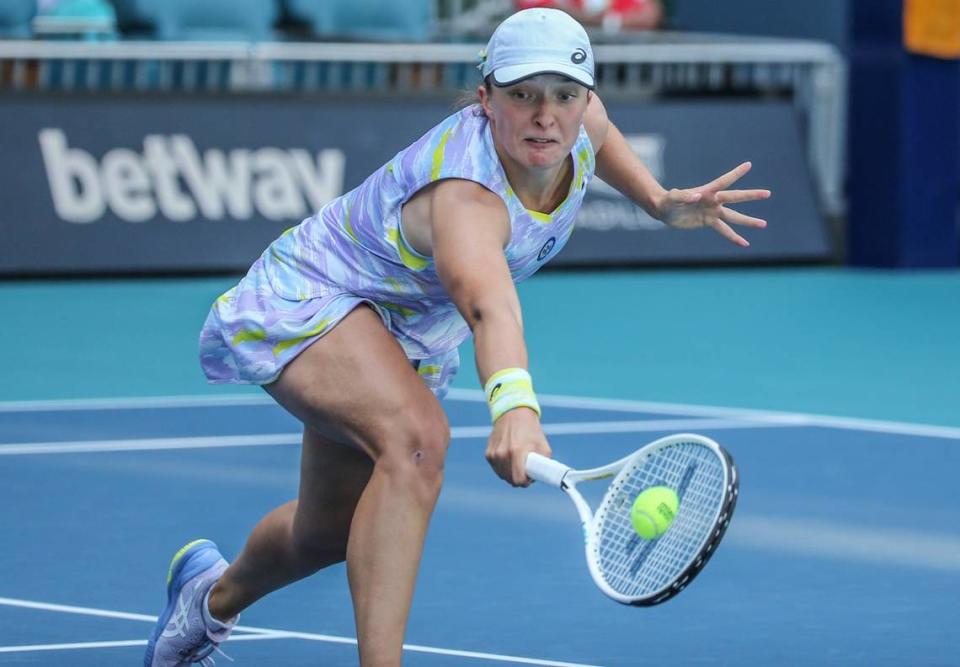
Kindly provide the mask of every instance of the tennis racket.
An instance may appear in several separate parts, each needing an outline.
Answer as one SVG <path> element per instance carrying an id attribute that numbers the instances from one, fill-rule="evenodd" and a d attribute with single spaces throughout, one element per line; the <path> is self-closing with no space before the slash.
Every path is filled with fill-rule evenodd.
<path id="1" fill-rule="evenodd" d="M 713 440 L 700 435 L 680 434 L 661 438 L 619 460 L 598 468 L 577 471 L 558 461 L 531 452 L 525 462 L 528 477 L 561 489 L 573 500 L 582 523 L 586 542 L 586 558 L 591 576 L 601 591 L 620 603 L 637 606 L 651 606 L 664 602 L 683 590 L 703 568 L 718 545 L 730 521 L 738 496 L 738 478 L 732 457 Z M 675 490 L 679 499 L 678 511 L 668 530 L 659 538 L 647 540 L 636 534 L 631 521 L 631 507 L 638 494 L 651 486 L 667 486 Z M 613 478 L 595 514 L 577 488 L 579 482 L 606 479 Z"/>

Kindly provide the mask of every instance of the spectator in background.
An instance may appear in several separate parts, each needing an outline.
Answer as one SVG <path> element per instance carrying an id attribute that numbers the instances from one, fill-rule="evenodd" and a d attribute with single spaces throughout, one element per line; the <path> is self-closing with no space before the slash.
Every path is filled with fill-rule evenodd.
<path id="1" fill-rule="evenodd" d="M 57 14 L 65 16 L 78 16 L 82 17 L 95 16 L 112 16 L 116 13 L 111 3 L 106 0 L 37 0 L 37 9 L 39 14 Z"/>
<path id="2" fill-rule="evenodd" d="M 617 32 L 621 30 L 650 30 L 660 28 L 664 19 L 664 8 L 661 0 L 514 0 L 516 10 L 532 8 L 554 8 L 563 10 L 584 25 L 599 27 L 608 32 Z"/>
<path id="3" fill-rule="evenodd" d="M 112 4 L 106 0 L 37 0 L 37 16 L 32 25 L 36 36 L 74 39 L 79 38 L 91 40 L 116 38 L 116 13 Z"/>

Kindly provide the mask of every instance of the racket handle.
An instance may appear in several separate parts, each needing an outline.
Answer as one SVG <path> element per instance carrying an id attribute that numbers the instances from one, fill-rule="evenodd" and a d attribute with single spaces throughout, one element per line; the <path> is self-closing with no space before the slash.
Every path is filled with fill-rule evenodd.
<path id="1" fill-rule="evenodd" d="M 531 479 L 542 482 L 554 487 L 560 488 L 564 477 L 571 468 L 563 463 L 536 453 L 531 451 L 526 460 L 526 470 L 527 474 Z"/>

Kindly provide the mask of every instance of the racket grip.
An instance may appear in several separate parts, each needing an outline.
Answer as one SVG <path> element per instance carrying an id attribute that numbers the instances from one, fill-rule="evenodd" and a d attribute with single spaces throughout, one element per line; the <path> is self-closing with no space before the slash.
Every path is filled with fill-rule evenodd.
<path id="1" fill-rule="evenodd" d="M 531 479 L 542 482 L 554 487 L 560 488 L 564 477 L 570 469 L 570 467 L 558 461 L 533 452 L 530 452 L 526 460 L 526 470 L 527 474 Z"/>

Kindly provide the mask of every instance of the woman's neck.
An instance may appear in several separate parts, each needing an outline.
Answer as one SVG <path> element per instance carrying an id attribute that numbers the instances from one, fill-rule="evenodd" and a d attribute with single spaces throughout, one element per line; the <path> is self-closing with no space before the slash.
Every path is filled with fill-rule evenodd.
<path id="1" fill-rule="evenodd" d="M 525 208 L 542 213 L 551 213 L 566 199 L 572 178 L 572 158 L 568 155 L 561 164 L 555 167 L 541 170 L 533 170 L 518 165 L 497 148 L 497 152 L 511 188 Z"/>

